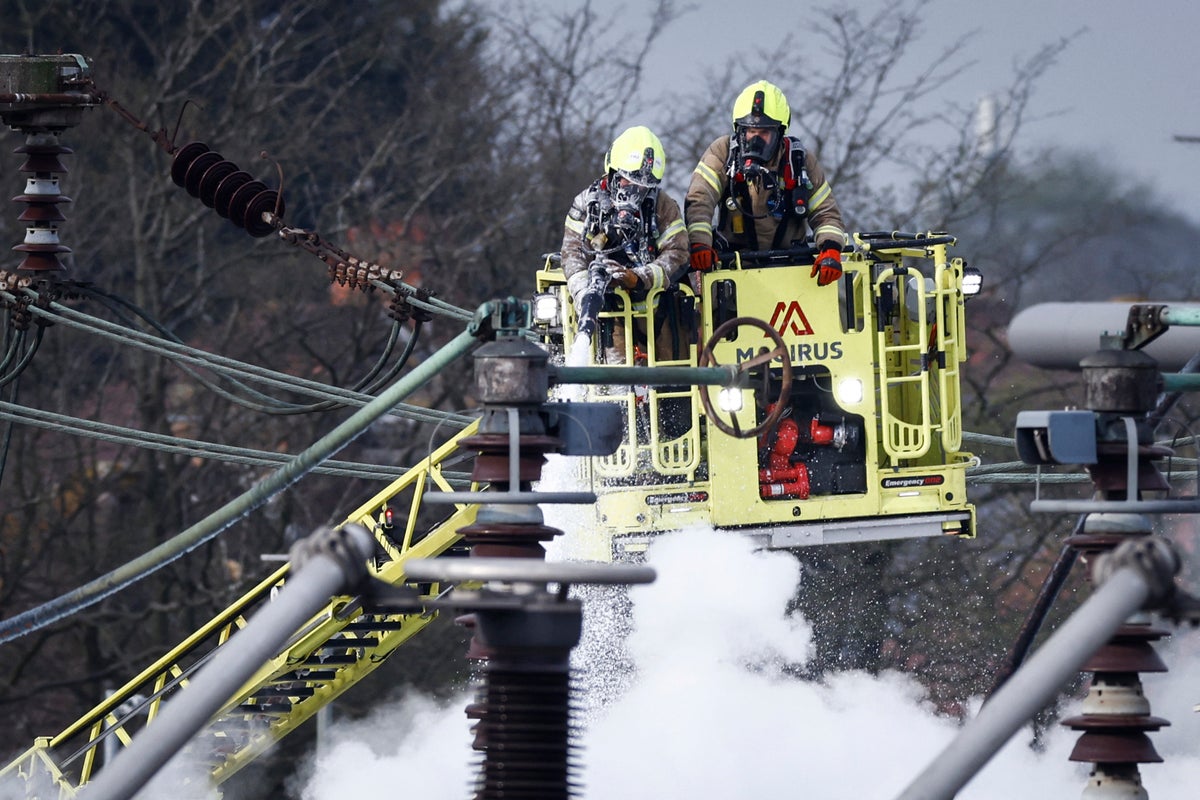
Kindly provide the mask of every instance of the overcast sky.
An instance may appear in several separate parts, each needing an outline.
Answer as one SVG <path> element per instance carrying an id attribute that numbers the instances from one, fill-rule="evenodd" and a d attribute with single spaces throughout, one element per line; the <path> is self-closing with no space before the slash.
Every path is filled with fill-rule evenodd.
<path id="1" fill-rule="evenodd" d="M 1177 134 L 1200 136 L 1200 107 L 1195 86 L 1200 70 L 1200 2 L 1193 0 L 1006 0 L 997 3 L 976 0 L 931 0 L 924 15 L 930 52 L 975 30 L 970 56 L 978 63 L 946 89 L 946 99 L 967 103 L 1010 84 L 1013 63 L 1033 54 L 1042 46 L 1083 30 L 1039 84 L 1032 108 L 1036 118 L 1023 131 L 1025 146 L 1051 145 L 1094 152 L 1123 172 L 1128 169 L 1131 181 L 1143 180 L 1192 219 L 1200 222 L 1200 194 L 1200 144 L 1179 144 L 1172 139 Z M 697 8 L 667 29 L 651 65 L 675 81 L 723 65 L 730 54 L 761 41 L 772 47 L 787 38 L 803 42 L 803 19 L 828 3 L 735 3 L 728 0 L 689 0 Z M 621 22 L 641 14 L 645 3 L 634 0 L 593 0 L 593 7 Z M 859 9 L 865 17 L 882 5 L 872 0 L 849 0 L 842 5 Z M 583 0 L 552 0 L 558 10 L 582 5 Z M 786 34 L 787 25 L 796 25 L 797 34 Z"/>

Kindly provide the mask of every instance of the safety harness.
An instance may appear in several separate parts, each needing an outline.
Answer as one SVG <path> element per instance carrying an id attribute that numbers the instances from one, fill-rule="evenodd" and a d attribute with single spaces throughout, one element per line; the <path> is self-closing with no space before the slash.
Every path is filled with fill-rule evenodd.
<path id="1" fill-rule="evenodd" d="M 613 204 L 607 186 L 607 176 L 595 181 L 588 189 L 583 234 L 585 254 L 591 256 L 625 257 L 630 266 L 642 266 L 654 260 L 658 254 L 658 225 L 656 211 L 657 191 L 651 191 L 642 202 L 640 213 L 636 215 L 617 209 Z"/>
<path id="2" fill-rule="evenodd" d="M 729 179 L 725 194 L 720 205 L 718 230 L 726 230 L 726 220 L 737 244 L 754 251 L 760 249 L 753 221 L 770 216 L 778 221 L 771 249 L 779 249 L 784 246 L 787 233 L 793 222 L 803 222 L 809 211 L 808 204 L 813 188 L 806 166 L 806 154 L 796 137 L 784 136 L 781 142 L 780 173 L 769 170 L 754 163 L 753 158 L 742 159 L 736 136 L 730 139 L 730 151 L 725 167 Z M 766 194 L 767 214 L 754 215 L 750 189 L 753 184 L 758 184 Z"/>
<path id="3" fill-rule="evenodd" d="M 657 202 L 657 191 L 651 191 L 642 203 L 638 220 L 622 220 L 622 212 L 613 205 L 607 186 L 607 177 L 601 177 L 590 186 L 587 193 L 583 233 L 585 255 L 592 257 L 604 255 L 635 267 L 650 264 L 659 254 L 659 228 L 656 210 Z M 665 322 L 671 332 L 673 357 L 677 358 L 685 350 L 691 328 L 689 324 L 694 314 L 689 299 L 686 310 L 680 310 L 685 299 L 674 285 L 666 289 L 658 298 L 655 336 Z M 646 290 L 636 289 L 629 292 L 635 308 L 645 308 Z M 634 330 L 635 338 L 645 343 L 647 338 L 641 331 Z"/>

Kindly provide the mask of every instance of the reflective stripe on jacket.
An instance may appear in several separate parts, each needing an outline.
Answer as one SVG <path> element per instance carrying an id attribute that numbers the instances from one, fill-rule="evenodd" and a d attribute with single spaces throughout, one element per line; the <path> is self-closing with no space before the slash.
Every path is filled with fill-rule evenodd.
<path id="1" fill-rule="evenodd" d="M 841 214 L 823 170 L 810 150 L 805 152 L 805 167 L 813 187 L 808 203 L 808 212 L 805 218 L 789 216 L 779 221 L 768 212 L 766 192 L 750 187 L 752 218 L 732 212 L 722 215 L 723 223 L 720 233 L 735 247 L 745 244 L 745 237 L 738 236 L 736 214 L 744 225 L 753 225 L 759 249 L 768 249 L 775 236 L 778 225 L 785 222 L 788 226 L 783 239 L 784 245 L 806 238 L 806 228 L 811 229 L 816 243 L 831 239 L 843 245 L 847 240 Z M 690 242 L 713 245 L 714 215 L 729 195 L 729 176 L 727 172 L 731 138 L 727 135 L 718 138 L 708 147 L 694 170 L 685 199 L 685 215 Z M 767 166 L 779 173 L 780 152 Z"/>

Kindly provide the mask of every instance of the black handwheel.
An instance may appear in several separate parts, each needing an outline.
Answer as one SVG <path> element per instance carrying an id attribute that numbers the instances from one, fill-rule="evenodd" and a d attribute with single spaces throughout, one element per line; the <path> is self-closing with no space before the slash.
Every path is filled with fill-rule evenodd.
<path id="1" fill-rule="evenodd" d="M 779 395 L 763 423 L 743 431 L 738 424 L 736 415 L 731 415 L 731 424 L 724 421 L 717 415 L 709 395 L 713 387 L 709 386 L 701 387 L 700 396 L 702 405 L 707 416 L 719 430 L 736 438 L 752 438 L 774 426 L 786 411 L 785 401 L 790 390 L 791 380 L 791 365 L 786 346 L 780 335 L 764 321 L 750 317 L 736 317 L 721 324 L 713 333 L 700 354 L 699 366 L 719 366 L 713 353 L 713 347 L 739 326 L 748 326 L 760 329 L 771 339 L 775 346 L 770 352 L 765 349 L 754 357 L 738 365 L 738 372 L 746 372 L 761 364 L 768 363 L 778 357 L 782 363 L 782 376 Z"/>

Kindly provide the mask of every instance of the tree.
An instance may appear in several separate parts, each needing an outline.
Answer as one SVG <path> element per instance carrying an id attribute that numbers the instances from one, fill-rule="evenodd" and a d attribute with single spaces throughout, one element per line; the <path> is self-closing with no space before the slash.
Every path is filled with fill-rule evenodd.
<path id="1" fill-rule="evenodd" d="M 611 130 L 580 136 L 573 116 L 559 126 L 558 158 L 531 157 L 528 119 L 550 120 L 538 91 L 564 75 L 536 73 L 512 58 L 529 29 L 508 26 L 489 44 L 479 13 L 469 6 L 450 11 L 437 1 L 352 3 L 333 9 L 309 0 L 273 4 L 222 0 L 214 3 L 123 3 L 65 8 L 12 2 L 7 49 L 82 51 L 92 61 L 100 88 L 177 151 L 196 140 L 282 191 L 285 221 L 406 274 L 405 280 L 466 308 L 526 285 L 541 253 L 558 242 L 566 202 L 592 172 Z M 63 181 L 75 201 L 60 236 L 73 250 L 66 277 L 96 285 L 80 309 L 146 330 L 154 324 L 206 350 L 336 385 L 350 385 L 382 353 L 391 323 L 377 298 L 328 286 L 321 262 L 275 241 L 249 239 L 172 183 L 170 155 L 110 110 L 98 107 L 61 138 L 77 150 Z M 266 467 L 234 466 L 23 427 L 15 431 L 3 482 L 3 598 L 9 615 L 53 598 L 169 538 L 254 482 Z M 62 625 L 39 631 L 0 651 L 7 687 L 0 699 L 12 712 L 7 748 L 25 747 L 34 735 L 58 728 L 191 630 L 267 570 L 259 555 L 284 550 L 290 538 L 341 518 L 371 490 L 367 482 L 310 477 L 207 547 Z M 150 431 L 293 453 L 335 424 L 340 414 L 263 414 L 265 408 L 308 400 L 293 396 L 263 397 L 211 373 L 187 373 L 158 357 L 55 325 L 21 381 L 21 403 Z M 423 455 L 436 430 L 403 423 L 378 427 L 347 453 L 370 451 L 403 464 Z M 468 375 L 448 370 L 419 400 L 437 408 L 464 401 Z M 418 359 L 461 328 L 434 319 L 413 355 Z M 631 62 L 608 75 L 629 82 L 640 66 Z M 590 86 L 605 85 L 589 72 L 601 56 L 579 69 Z M 578 107 L 579 97 L 565 93 L 562 107 Z M 86 39 L 61 34 L 86 30 Z"/>
<path id="2" fill-rule="evenodd" d="M 387 265 L 459 301 L 478 263 L 478 230 L 465 223 L 480 216 L 472 188 L 490 153 L 460 148 L 476 104 L 487 105 L 497 91 L 479 57 L 484 32 L 471 8 L 448 11 L 439 2 L 346 4 L 335 7 L 309 0 L 144 3 L 131 1 L 103 4 L 7 4 L 4 50 L 81 51 L 92 61 L 98 86 L 152 129 L 163 128 L 177 150 L 192 139 L 208 141 L 225 159 L 283 189 L 286 221 L 375 254 L 387 243 L 404 262 Z M 196 347 L 336 385 L 352 385 L 382 353 L 393 325 L 382 303 L 363 295 L 332 305 L 324 264 L 277 241 L 250 239 L 172 183 L 170 155 L 107 108 L 95 108 L 61 140 L 76 150 L 62 184 L 73 199 L 60 238 L 73 249 L 65 278 L 92 283 L 79 309 L 149 331 L 151 320 Z M 23 427 L 14 432 L 3 475 L 0 527 L 3 537 L 0 595 L 9 616 L 80 585 L 176 534 L 256 481 L 266 468 L 234 466 Z M 313 477 L 210 545 L 83 614 L 8 645 L 0 653 L 5 685 L 0 700 L 15 719 L 2 744 L 11 751 L 62 725 L 177 641 L 271 568 L 259 555 L 285 550 L 288 538 L 330 521 L 359 503 L 369 483 Z M 56 325 L 19 381 L 21 403 L 147 431 L 237 444 L 266 451 L 297 452 L 347 413 L 263 414 L 264 409 L 309 398 L 258 396 L 210 373 L 202 381 L 158 356 Z M 408 453 L 422 449 L 430 438 L 408 428 Z M 455 332 L 447 328 L 421 340 L 426 349 Z M 15 221 L 2 225 L 9 239 L 20 239 Z"/>

